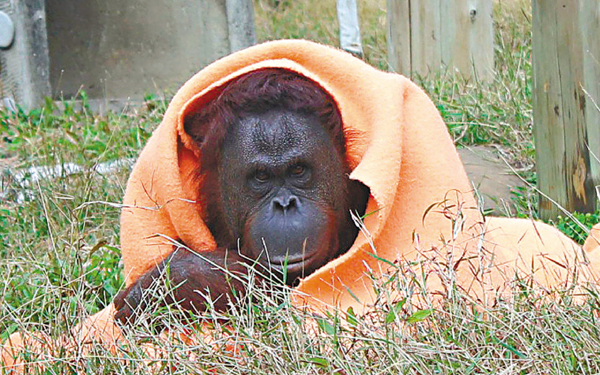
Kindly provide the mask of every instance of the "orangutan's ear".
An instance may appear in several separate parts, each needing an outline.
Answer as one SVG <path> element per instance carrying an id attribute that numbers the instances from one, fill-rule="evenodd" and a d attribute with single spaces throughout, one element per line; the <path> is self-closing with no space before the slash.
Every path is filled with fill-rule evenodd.
<path id="1" fill-rule="evenodd" d="M 196 112 L 192 112 L 186 115 L 184 119 L 184 128 L 185 132 L 189 135 L 199 148 L 202 148 L 205 142 L 209 132 L 211 128 L 210 120 L 200 111 Z"/>

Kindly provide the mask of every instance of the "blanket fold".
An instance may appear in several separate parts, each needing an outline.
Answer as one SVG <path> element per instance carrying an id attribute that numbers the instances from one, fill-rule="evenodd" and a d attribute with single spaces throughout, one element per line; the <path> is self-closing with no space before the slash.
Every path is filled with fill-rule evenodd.
<path id="1" fill-rule="evenodd" d="M 477 303 L 487 305 L 502 297 L 509 297 L 516 277 L 546 290 L 568 286 L 576 273 L 579 283 L 598 282 L 594 273 L 600 266 L 599 250 L 591 245 L 586 252 L 551 226 L 527 220 L 482 217 L 465 171 L 444 123 L 435 106 L 423 91 L 405 77 L 377 70 L 349 54 L 336 49 L 302 40 L 287 40 L 261 44 L 233 54 L 215 62 L 191 78 L 175 95 L 160 126 L 155 130 L 134 167 L 126 191 L 121 219 L 121 241 L 127 286 L 172 252 L 171 240 L 179 239 L 197 252 L 208 251 L 217 246 L 205 223 L 205 198 L 202 194 L 202 181 L 197 177 L 199 151 L 184 130 L 183 118 L 212 100 L 229 81 L 249 72 L 266 68 L 279 68 L 294 71 L 312 80 L 330 94 L 339 107 L 345 131 L 355 134 L 347 144 L 348 159 L 353 169 L 350 177 L 368 186 L 371 192 L 363 229 L 349 251 L 302 280 L 296 289 L 295 303 L 317 311 L 353 308 L 357 314 L 370 312 L 376 297 L 371 280 L 391 271 L 394 263 L 425 276 L 422 287 L 434 295 L 446 296 L 453 287 L 460 289 Z M 119 341 L 120 331 L 108 317 L 113 312 L 110 307 L 101 313 L 103 318 L 94 324 L 94 317 L 80 325 L 78 334 L 87 337 L 101 331 L 104 341 Z"/>

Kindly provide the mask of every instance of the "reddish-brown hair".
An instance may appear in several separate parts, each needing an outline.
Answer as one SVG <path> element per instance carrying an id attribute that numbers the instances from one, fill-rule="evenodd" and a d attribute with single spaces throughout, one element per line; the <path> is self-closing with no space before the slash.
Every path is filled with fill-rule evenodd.
<path id="1" fill-rule="evenodd" d="M 230 127 L 240 118 L 252 114 L 259 114 L 275 109 L 282 109 L 294 112 L 316 116 L 320 123 L 331 135 L 334 144 L 341 155 L 345 155 L 346 148 L 340 113 L 334 100 L 319 85 L 305 77 L 289 70 L 274 68 L 268 68 L 246 74 L 228 83 L 217 97 L 197 112 L 187 117 L 184 122 L 185 130 L 199 146 L 201 150 L 201 168 L 205 170 L 213 168 L 220 156 L 221 144 Z"/>

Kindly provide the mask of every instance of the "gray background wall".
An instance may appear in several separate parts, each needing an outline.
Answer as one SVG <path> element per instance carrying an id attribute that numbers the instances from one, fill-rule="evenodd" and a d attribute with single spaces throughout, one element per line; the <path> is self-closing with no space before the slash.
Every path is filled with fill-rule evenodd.
<path id="1" fill-rule="evenodd" d="M 90 98 L 108 102 L 141 100 L 145 94 L 162 94 L 166 90 L 175 90 L 195 73 L 213 61 L 236 50 L 255 44 L 253 2 L 247 0 L 0 0 L 0 10 L 9 15 L 15 26 L 15 39 L 10 47 L 0 50 L 0 93 L 5 105 L 14 101 L 26 109 L 32 109 L 42 104 L 44 96 L 51 96 L 56 99 L 70 99 L 83 89 Z"/>
<path id="2" fill-rule="evenodd" d="M 225 0 L 86 0 L 47 0 L 46 5 L 48 40 L 50 63 L 50 82 L 54 97 L 69 97 L 75 95 L 81 88 L 86 91 L 90 98 L 115 98 L 140 97 L 147 93 L 161 92 L 168 88 L 175 89 L 201 68 L 216 59 L 229 53 L 228 33 Z"/>

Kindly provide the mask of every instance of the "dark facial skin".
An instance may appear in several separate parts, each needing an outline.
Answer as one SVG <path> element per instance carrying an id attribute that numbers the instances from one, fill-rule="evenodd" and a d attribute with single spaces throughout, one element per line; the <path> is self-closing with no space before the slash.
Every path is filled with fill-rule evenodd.
<path id="1" fill-rule="evenodd" d="M 352 221 L 350 211 L 364 216 L 369 190 L 362 183 L 348 179 L 349 170 L 339 139 L 343 139 L 340 127 L 331 127 L 327 116 L 318 117 L 310 111 L 292 110 L 279 106 L 265 110 L 261 101 L 253 110 L 242 113 L 226 128 L 219 128 L 205 118 L 192 115 L 186 121 L 185 128 L 197 141 L 204 155 L 203 164 L 205 181 L 202 189 L 208 203 L 206 222 L 217 242 L 217 249 L 207 252 L 197 253 L 181 246 L 174 246 L 174 251 L 163 261 L 143 275 L 115 298 L 115 320 L 126 326 L 135 322 L 141 312 L 151 307 L 177 304 L 184 312 L 201 313 L 207 309 L 207 298 L 213 301 L 215 310 L 225 311 L 233 295 L 244 296 L 244 284 L 237 277 L 247 278 L 249 267 L 257 267 L 262 275 L 269 274 L 291 286 L 349 249 L 357 237 L 358 229 Z M 305 82 L 286 73 L 266 71 L 252 83 L 239 83 L 237 91 L 231 100 L 263 87 L 262 80 L 272 85 L 269 89 L 273 98 L 283 97 L 278 90 L 288 92 L 285 85 L 293 89 L 294 104 L 297 97 L 315 88 Z M 164 285 L 168 278 L 172 290 L 168 293 L 149 293 L 152 284 Z M 213 129 L 228 129 L 217 136 L 209 137 Z M 331 108 L 324 105 L 316 104 L 316 109 Z M 255 280 L 261 283 L 263 276 L 259 274 Z M 314 100 L 314 92 L 307 99 Z M 239 88 L 251 87 L 245 92 Z"/>
<path id="2" fill-rule="evenodd" d="M 346 186 L 348 182 L 343 161 L 334 146 L 327 131 L 311 116 L 276 110 L 242 119 L 227 137 L 223 145 L 222 159 L 219 168 L 223 212 L 234 238 L 241 238 L 241 253 L 281 272 L 286 263 L 287 280 L 293 281 L 297 278 L 311 273 L 339 253 L 340 229 L 345 228 L 352 237 L 356 237 L 357 229 L 351 222 L 347 200 L 347 190 L 338 188 Z"/>

